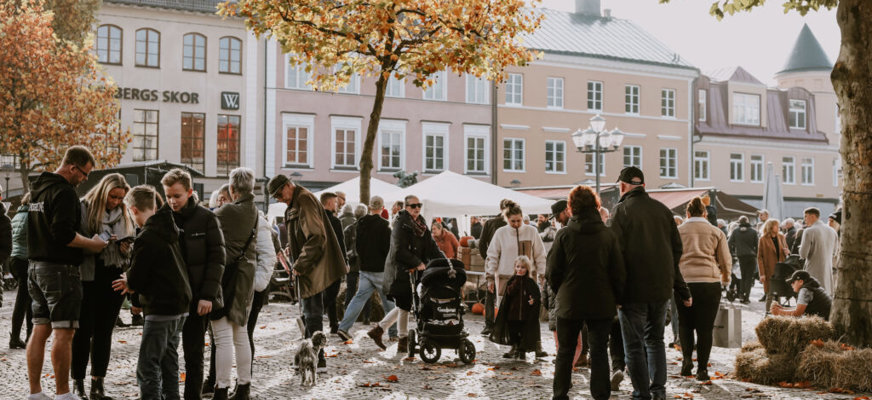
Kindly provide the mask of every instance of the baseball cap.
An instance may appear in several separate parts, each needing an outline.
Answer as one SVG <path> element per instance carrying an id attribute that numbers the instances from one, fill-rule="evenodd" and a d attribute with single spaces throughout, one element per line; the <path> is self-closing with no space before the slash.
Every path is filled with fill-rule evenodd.
<path id="1" fill-rule="evenodd" d="M 284 186 L 290 182 L 286 175 L 280 174 L 270 179 L 268 183 L 268 189 L 270 197 L 274 197 Z"/>
<path id="2" fill-rule="evenodd" d="M 618 177 L 618 181 L 628 183 L 628 184 L 639 185 L 644 184 L 644 175 L 641 169 L 634 166 L 630 166 L 622 169 Z"/>
<path id="3" fill-rule="evenodd" d="M 384 205 L 384 200 L 379 196 L 372 196 L 369 202 L 369 206 L 370 210 L 379 210 L 383 209 Z"/>
<path id="4" fill-rule="evenodd" d="M 551 218 L 553 218 L 564 211 L 567 208 L 568 204 L 567 200 L 563 199 L 559 200 L 551 205 L 551 209 L 552 213 Z"/>
<path id="5" fill-rule="evenodd" d="M 806 282 L 810 281 L 811 276 L 810 275 L 807 271 L 803 270 L 797 270 L 787 279 L 787 283 L 790 284 L 797 280 L 802 280 Z"/>

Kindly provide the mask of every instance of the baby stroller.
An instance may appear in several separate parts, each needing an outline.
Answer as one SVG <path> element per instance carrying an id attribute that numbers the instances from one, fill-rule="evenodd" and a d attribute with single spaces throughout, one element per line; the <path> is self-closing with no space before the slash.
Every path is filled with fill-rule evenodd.
<path id="1" fill-rule="evenodd" d="M 454 349 L 464 363 L 469 364 L 475 360 L 476 350 L 472 342 L 467 339 L 468 334 L 464 329 L 463 315 L 465 311 L 462 295 L 462 289 L 467 280 L 463 263 L 459 260 L 442 258 L 430 262 L 421 277 L 420 284 L 416 285 L 416 273 L 410 274 L 413 290 L 412 312 L 416 318 L 416 328 L 409 330 L 409 357 L 414 357 L 417 352 L 423 361 L 430 363 L 437 362 L 441 355 L 441 349 Z"/>
<path id="2" fill-rule="evenodd" d="M 775 301 L 782 305 L 788 305 L 791 297 L 796 297 L 797 295 L 786 281 L 795 271 L 803 268 L 802 262 L 798 254 L 791 255 L 783 262 L 776 263 L 775 270 L 771 278 L 770 285 L 770 291 Z M 784 303 L 780 300 L 784 297 Z"/>

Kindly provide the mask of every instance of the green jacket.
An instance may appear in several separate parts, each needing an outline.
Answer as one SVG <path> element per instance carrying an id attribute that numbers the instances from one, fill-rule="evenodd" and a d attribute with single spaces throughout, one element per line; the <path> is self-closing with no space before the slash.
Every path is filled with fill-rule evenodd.
<path id="1" fill-rule="evenodd" d="M 29 208 L 27 205 L 20 205 L 12 221 L 12 250 L 11 257 L 26 260 L 28 259 L 28 247 L 27 240 L 28 236 L 27 231 L 27 220 Z"/>
<path id="2" fill-rule="evenodd" d="M 216 320 L 226 316 L 229 321 L 239 326 L 246 326 L 254 292 L 254 278 L 257 260 L 256 249 L 256 232 L 258 215 L 253 194 L 249 193 L 241 196 L 238 200 L 231 204 L 227 204 L 215 210 L 223 235 L 226 254 L 225 269 L 222 278 L 222 290 L 224 302 L 224 307 L 211 313 L 209 318 Z"/>

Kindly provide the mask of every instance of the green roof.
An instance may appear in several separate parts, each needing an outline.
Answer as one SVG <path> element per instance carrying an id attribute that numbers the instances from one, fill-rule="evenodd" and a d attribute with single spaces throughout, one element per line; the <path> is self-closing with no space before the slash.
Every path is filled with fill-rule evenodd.
<path id="1" fill-rule="evenodd" d="M 832 70 L 833 66 L 821 45 L 809 28 L 805 23 L 795 43 L 788 59 L 781 71 L 777 74 L 792 72 L 811 71 L 817 70 L 826 71 Z"/>

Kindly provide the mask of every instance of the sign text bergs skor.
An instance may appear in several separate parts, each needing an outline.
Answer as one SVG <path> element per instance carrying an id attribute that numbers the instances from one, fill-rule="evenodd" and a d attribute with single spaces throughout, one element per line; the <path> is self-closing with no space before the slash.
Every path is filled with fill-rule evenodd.
<path id="1" fill-rule="evenodd" d="M 115 94 L 115 98 L 125 100 L 129 100 L 148 101 L 155 102 L 159 101 L 167 103 L 199 104 L 199 94 L 195 92 L 188 92 L 165 90 L 161 92 L 151 89 L 123 88 L 119 87 Z"/>
<path id="2" fill-rule="evenodd" d="M 240 96 L 238 92 L 221 92 L 221 109 L 228 110 L 239 110 L 239 102 Z"/>

